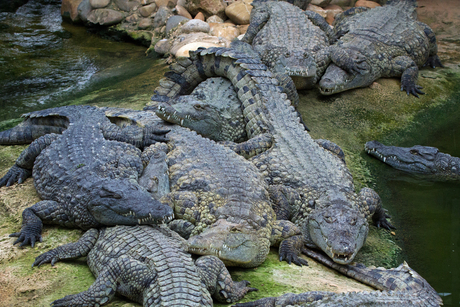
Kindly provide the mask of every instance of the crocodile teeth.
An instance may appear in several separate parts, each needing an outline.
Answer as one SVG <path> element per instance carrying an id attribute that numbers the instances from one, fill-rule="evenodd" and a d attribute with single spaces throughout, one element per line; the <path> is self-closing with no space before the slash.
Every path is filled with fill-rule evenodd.
<path id="1" fill-rule="evenodd" d="M 181 125 L 183 125 L 184 119 L 181 119 L 180 124 Z"/>

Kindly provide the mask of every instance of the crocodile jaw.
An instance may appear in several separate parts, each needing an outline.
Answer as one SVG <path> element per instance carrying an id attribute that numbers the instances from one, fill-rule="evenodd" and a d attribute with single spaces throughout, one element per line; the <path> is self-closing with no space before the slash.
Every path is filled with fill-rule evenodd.
<path id="1" fill-rule="evenodd" d="M 330 95 L 356 88 L 368 86 L 368 85 L 372 84 L 373 80 L 369 74 L 352 74 L 347 72 L 341 68 L 332 63 L 331 63 L 326 70 L 324 74 L 318 84 L 318 87 L 321 94 L 326 95 Z"/>

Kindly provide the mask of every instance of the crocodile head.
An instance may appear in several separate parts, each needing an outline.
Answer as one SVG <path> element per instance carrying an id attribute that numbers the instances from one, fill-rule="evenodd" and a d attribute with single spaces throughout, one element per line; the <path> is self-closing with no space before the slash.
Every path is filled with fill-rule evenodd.
<path id="1" fill-rule="evenodd" d="M 203 82 L 193 91 L 191 95 L 180 96 L 167 102 L 163 102 L 159 103 L 156 113 L 159 117 L 166 121 L 189 128 L 195 131 L 205 137 L 218 141 L 241 141 L 246 138 L 245 125 L 240 101 L 238 100 L 237 95 L 230 81 L 222 78 L 210 78 Z"/>
<path id="2" fill-rule="evenodd" d="M 124 225 L 153 224 L 162 223 L 173 219 L 173 210 L 169 207 L 152 198 L 150 194 L 136 183 L 134 183 L 129 180 L 104 180 L 96 183 L 89 187 L 90 193 L 90 200 L 87 205 L 88 210 L 97 222 L 103 225 Z"/>
<path id="3" fill-rule="evenodd" d="M 228 222 L 226 219 L 219 219 L 212 225 L 207 228 L 200 234 L 193 236 L 188 239 L 190 246 L 189 251 L 196 254 L 203 255 L 214 255 L 218 257 L 228 266 L 255 267 L 261 264 L 265 259 L 269 251 L 270 244 L 268 239 L 261 238 L 253 228 L 247 225 Z"/>
<path id="4" fill-rule="evenodd" d="M 368 68 L 360 71 L 360 73 L 352 73 L 345 70 L 332 63 L 331 63 L 326 70 L 324 74 L 320 80 L 318 86 L 321 94 L 326 95 L 330 95 L 356 88 L 369 86 L 376 79 L 372 77 L 371 69 L 371 65 L 364 65 Z"/>
<path id="5" fill-rule="evenodd" d="M 260 52 L 262 61 L 270 68 L 272 72 L 286 74 L 292 77 L 314 78 L 316 75 L 316 62 L 309 50 L 290 50 L 286 47 L 268 45 Z"/>
<path id="6" fill-rule="evenodd" d="M 437 166 L 442 164 L 438 158 L 440 154 L 438 149 L 434 147 L 416 145 L 412 147 L 406 147 L 386 146 L 376 141 L 370 141 L 365 144 L 365 150 L 370 155 L 397 169 L 411 173 L 418 174 L 435 174 L 440 168 Z M 446 160 L 446 166 L 449 165 Z"/>
<path id="7" fill-rule="evenodd" d="M 364 243 L 368 233 L 368 222 L 361 213 L 349 207 L 339 203 L 334 203 L 329 206 L 315 211 L 307 220 L 305 233 L 310 237 L 306 241 L 312 241 L 316 247 L 321 249 L 335 262 L 341 264 L 350 264 Z"/>

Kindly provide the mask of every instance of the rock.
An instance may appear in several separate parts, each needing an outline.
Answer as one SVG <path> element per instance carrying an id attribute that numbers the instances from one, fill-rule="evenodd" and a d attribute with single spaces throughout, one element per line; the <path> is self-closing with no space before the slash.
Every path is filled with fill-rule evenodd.
<path id="1" fill-rule="evenodd" d="M 244 2 L 246 1 L 237 1 L 237 2 L 230 4 L 225 10 L 226 16 L 236 24 L 241 25 L 245 24 L 249 24 L 250 18 L 250 14 L 252 10 L 252 4 L 251 6 L 252 1 Z"/>
<path id="2" fill-rule="evenodd" d="M 343 8 L 343 7 L 347 7 L 352 5 L 351 0 L 332 0 L 330 3 L 330 5 L 337 5 Z"/>
<path id="3" fill-rule="evenodd" d="M 214 36 L 221 37 L 231 41 L 240 35 L 239 31 L 236 26 L 237 25 L 226 23 L 209 23 L 210 29 L 210 34 Z"/>
<path id="4" fill-rule="evenodd" d="M 329 5 L 331 1 L 332 0 L 312 0 L 310 4 L 322 7 L 323 8 Z"/>
<path id="5" fill-rule="evenodd" d="M 176 5 L 175 10 L 176 13 L 181 16 L 185 17 L 189 19 L 193 19 L 193 18 L 189 12 L 182 6 L 180 5 Z"/>
<path id="6" fill-rule="evenodd" d="M 336 15 L 343 12 L 343 10 L 340 6 L 334 5 L 329 5 L 323 9 L 325 10 L 327 15 L 326 17 L 326 21 L 330 24 L 332 24 L 334 20 Z"/>
<path id="7" fill-rule="evenodd" d="M 203 13 L 201 12 L 200 12 L 193 18 L 196 19 L 200 20 L 205 21 L 205 18 Z"/>
<path id="8" fill-rule="evenodd" d="M 381 5 L 376 2 L 372 1 L 364 0 L 359 0 L 355 3 L 355 7 L 364 7 L 373 8 L 381 6 Z"/>
<path id="9" fill-rule="evenodd" d="M 172 11 L 168 8 L 164 6 L 160 6 L 154 17 L 153 26 L 155 29 L 158 28 L 165 26 L 166 22 L 171 15 L 173 15 Z"/>
<path id="10" fill-rule="evenodd" d="M 139 20 L 139 16 L 137 14 L 133 14 L 125 18 L 125 21 L 129 23 L 135 25 L 133 24 L 137 24 Z"/>
<path id="11" fill-rule="evenodd" d="M 157 7 L 167 7 L 171 9 L 172 9 L 176 6 L 177 2 L 177 0 L 155 0 Z"/>
<path id="12" fill-rule="evenodd" d="M 310 4 L 309 4 L 307 8 L 307 9 L 315 12 L 322 16 L 324 18 L 328 17 L 327 16 L 327 15 L 326 11 L 322 8 L 318 6 Z"/>
<path id="13" fill-rule="evenodd" d="M 78 12 L 79 5 L 82 3 L 82 0 L 62 0 L 61 7 L 61 16 L 65 19 L 69 20 L 73 22 L 78 22 L 82 20 Z M 87 2 L 89 9 L 88 14 L 91 9 L 91 5 L 90 7 L 88 0 Z"/>
<path id="14" fill-rule="evenodd" d="M 171 42 L 167 39 L 162 39 L 157 42 L 154 47 L 154 51 L 159 54 L 164 54 L 168 53 L 171 47 Z"/>
<path id="15" fill-rule="evenodd" d="M 168 32 L 175 28 L 180 24 L 182 23 L 183 24 L 189 21 L 189 19 L 185 17 L 178 15 L 174 15 L 170 17 L 169 17 L 166 23 L 166 28 L 165 30 L 167 35 L 168 33 Z"/>
<path id="16" fill-rule="evenodd" d="M 144 17 L 148 17 L 152 15 L 152 14 L 156 9 L 157 7 L 155 3 L 150 4 L 145 6 L 142 6 L 139 10 L 140 15 Z"/>
<path id="17" fill-rule="evenodd" d="M 249 24 L 245 25 L 237 25 L 237 28 L 239 31 L 240 36 L 242 34 L 244 35 L 246 32 L 249 26 Z"/>
<path id="18" fill-rule="evenodd" d="M 152 27 L 153 23 L 152 19 L 150 18 L 144 18 L 139 22 L 138 27 L 140 30 L 144 30 Z"/>
<path id="19" fill-rule="evenodd" d="M 190 14 L 195 15 L 199 13 L 197 12 L 202 12 L 206 18 L 217 14 L 220 18 L 225 19 L 225 6 L 222 0 L 189 0 L 184 7 L 187 9 Z"/>
<path id="20" fill-rule="evenodd" d="M 153 3 L 155 3 L 155 0 L 141 0 L 140 4 L 141 3 L 143 5 L 147 5 Z"/>
<path id="21" fill-rule="evenodd" d="M 223 23 L 224 21 L 225 20 L 220 17 L 216 15 L 214 15 L 209 17 L 206 20 L 206 22 L 211 23 Z"/>
<path id="22" fill-rule="evenodd" d="M 88 14 L 88 19 L 87 21 L 93 24 L 97 24 L 105 26 L 108 26 L 116 24 L 122 21 L 124 17 L 124 15 L 120 12 L 110 9 L 98 9 L 91 11 L 89 15 Z"/>
<path id="23" fill-rule="evenodd" d="M 198 32 L 209 33 L 210 31 L 210 26 L 208 23 L 198 19 L 193 19 L 185 23 L 181 28 L 181 32 L 185 34 Z"/>
<path id="24" fill-rule="evenodd" d="M 109 5 L 110 1 L 111 0 L 90 0 L 90 4 L 93 9 L 103 8 Z"/>
<path id="25" fill-rule="evenodd" d="M 113 2 L 119 9 L 123 11 L 128 12 L 139 6 L 140 6 L 140 2 L 137 0 L 131 0 L 133 1 L 127 0 L 113 0 Z"/>
<path id="26" fill-rule="evenodd" d="M 188 56 L 188 52 L 191 50 L 195 50 L 199 47 L 206 47 L 204 48 L 213 47 L 229 47 L 231 42 L 223 38 L 220 38 L 199 32 L 198 33 L 182 34 L 177 37 L 173 40 L 171 50 L 170 48 L 170 53 L 176 56 Z"/>

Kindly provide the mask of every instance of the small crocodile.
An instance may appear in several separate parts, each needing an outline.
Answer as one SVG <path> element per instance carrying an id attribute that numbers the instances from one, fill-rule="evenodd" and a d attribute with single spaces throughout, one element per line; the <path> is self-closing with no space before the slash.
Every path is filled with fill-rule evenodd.
<path id="1" fill-rule="evenodd" d="M 154 143 L 158 140 L 165 141 L 164 133 L 168 131 L 149 127 L 142 128 L 135 126 L 121 128 L 111 123 L 102 111 L 95 107 L 85 106 L 68 106 L 30 113 L 23 124 L 1 133 L 2 144 L 15 144 L 38 137 L 20 155 L 13 166 L 0 181 L 0 186 L 8 186 L 16 182 L 21 183 L 32 174 L 37 192 L 43 200 L 24 210 L 22 214 L 23 219 L 21 231 L 10 235 L 18 238 L 13 244 L 21 242 L 21 246 L 29 244 L 34 246 L 35 242 L 42 240 L 41 235 L 43 223 L 86 229 L 103 225 L 129 225 L 159 223 L 172 219 L 173 213 L 169 207 L 153 199 L 145 189 L 139 186 L 137 181 L 142 171 L 141 151 L 133 145 L 143 147 Z M 58 129 L 62 128 L 62 134 L 48 133 L 50 131 L 57 132 L 56 129 L 37 130 L 35 135 L 29 135 L 34 129 L 34 123 L 42 124 L 46 123 Z M 56 116 L 55 126 L 50 124 Z"/>
<path id="2" fill-rule="evenodd" d="M 368 268 L 361 264 L 347 265 L 341 265 L 333 262 L 329 259 L 318 253 L 310 251 L 309 255 L 318 261 L 350 277 L 358 280 L 365 284 L 374 287 L 376 291 L 349 292 L 339 293 L 324 291 L 313 291 L 297 294 L 290 293 L 277 297 L 267 297 L 251 302 L 234 304 L 235 307 L 268 307 L 307 306 L 328 307 L 337 306 L 348 307 L 363 306 L 384 307 L 388 306 L 399 307 L 414 307 L 418 306 L 422 307 L 435 307 L 443 305 L 442 300 L 438 294 L 429 284 L 426 280 L 415 271 L 405 262 L 396 268 L 389 269 L 381 268 Z"/>
<path id="3" fill-rule="evenodd" d="M 429 179 L 443 181 L 460 179 L 460 158 L 452 156 L 448 154 L 440 152 L 438 148 L 427 146 L 416 145 L 412 147 L 406 147 L 386 146 L 376 141 L 370 141 L 365 144 L 365 149 L 368 154 L 373 156 L 396 169 L 404 171 L 415 175 L 419 175 Z"/>
<path id="4" fill-rule="evenodd" d="M 328 46 L 335 41 L 334 33 L 323 17 L 312 11 L 305 11 L 287 2 L 281 1 L 253 1 L 249 27 L 241 41 L 251 45 L 259 54 L 262 60 L 274 74 L 285 74 L 290 76 L 298 89 L 311 88 L 321 77 L 330 61 Z"/>
<path id="5" fill-rule="evenodd" d="M 416 20 L 416 0 L 389 0 L 386 5 L 372 9 L 361 7 L 352 8 L 338 15 L 334 22 L 334 28 L 338 41 L 330 49 L 332 62 L 320 80 L 319 87 L 321 94 L 329 95 L 355 88 L 368 86 L 381 77 L 394 77 L 401 76 L 401 90 L 416 97 L 420 94 L 425 94 L 421 91 L 422 87 L 416 84 L 418 77 L 419 68 L 423 66 L 443 67 L 437 53 L 437 47 L 435 34 L 429 26 Z"/>
<path id="6" fill-rule="evenodd" d="M 161 202 L 170 205 L 174 210 L 176 219 L 168 224 L 189 240 L 190 252 L 202 255 L 217 255 L 227 266 L 253 267 L 258 266 L 265 260 L 271 246 L 280 245 L 280 256 L 291 257 L 291 250 L 282 244 L 291 237 L 300 238 L 300 228 L 288 221 L 278 221 L 272 208 L 266 182 L 254 165 L 233 151 L 186 128 L 166 123 L 150 111 L 134 111 L 119 109 L 105 110 L 108 117 L 132 119 L 141 125 L 145 123 L 156 126 L 160 123 L 169 130 L 167 146 L 159 143 L 146 148 L 144 152 L 164 150 L 168 167 L 170 192 L 161 198 Z M 296 264 L 306 264 L 300 258 Z"/>
<path id="7" fill-rule="evenodd" d="M 52 302 L 52 306 L 99 306 L 110 302 L 116 293 L 120 294 L 146 307 L 155 306 L 213 306 L 211 295 L 220 302 L 230 303 L 238 301 L 249 291 L 256 291 L 257 289 L 247 287 L 249 281 L 234 282 L 224 264 L 216 256 L 203 256 L 194 261 L 188 251 L 187 241 L 165 226 L 149 225 L 141 226 L 126 226 L 104 227 L 98 230 L 93 228 L 89 230 L 76 242 L 60 246 L 38 256 L 32 266 L 39 266 L 46 263 L 53 265 L 60 260 L 73 259 L 85 256 L 91 271 L 96 277 L 95 282 L 85 291 L 73 295 L 69 295 Z"/>
<path id="8" fill-rule="evenodd" d="M 212 76 L 220 76 L 230 79 L 242 104 L 247 134 L 252 145 L 246 147 L 252 149 L 253 156 L 251 160 L 257 167 L 269 185 L 270 196 L 279 220 L 290 220 L 302 228 L 305 243 L 309 246 L 322 248 L 335 261 L 342 263 L 350 263 L 367 238 L 368 226 L 367 218 L 371 218 L 376 225 L 388 228 L 393 227 L 386 219 L 385 211 L 376 192 L 366 187 L 356 194 L 351 175 L 343 160 L 343 153 L 338 146 L 327 140 L 314 141 L 300 122 L 300 118 L 271 72 L 260 60 L 232 49 L 222 48 L 208 48 L 191 52 L 191 59 L 178 59 L 177 63 L 172 65 L 152 97 L 153 103 L 161 103 L 182 95 L 188 94 L 201 82 Z M 255 150 L 259 137 L 273 138 L 273 144 L 270 148 L 266 142 L 259 143 L 265 147 Z M 297 243 L 290 243 L 299 250 L 303 247 Z M 239 148 L 244 148 L 246 143 L 241 143 Z M 248 150 L 242 150 L 248 158 Z M 239 147 L 233 147 L 237 152 Z"/>

